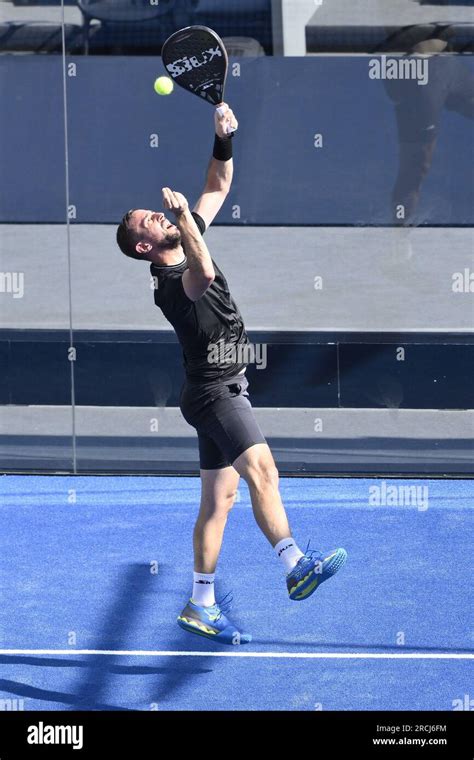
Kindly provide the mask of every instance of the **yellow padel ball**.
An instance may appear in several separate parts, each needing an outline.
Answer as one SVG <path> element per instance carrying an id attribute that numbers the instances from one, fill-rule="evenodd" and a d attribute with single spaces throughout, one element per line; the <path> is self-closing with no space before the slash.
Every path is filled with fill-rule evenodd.
<path id="1" fill-rule="evenodd" d="M 154 83 L 154 89 L 157 94 L 162 95 L 169 95 L 173 90 L 174 86 L 173 82 L 170 78 L 165 76 L 161 76 L 156 79 Z"/>

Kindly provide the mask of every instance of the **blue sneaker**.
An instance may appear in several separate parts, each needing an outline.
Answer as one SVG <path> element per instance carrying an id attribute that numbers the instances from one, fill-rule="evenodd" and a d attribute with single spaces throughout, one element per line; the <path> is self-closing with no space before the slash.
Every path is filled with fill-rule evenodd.
<path id="1" fill-rule="evenodd" d="M 188 632 L 206 637 L 222 644 L 234 645 L 247 644 L 252 640 L 252 636 L 246 633 L 242 633 L 226 616 L 220 604 L 224 607 L 223 602 L 215 604 L 211 606 L 200 606 L 196 604 L 190 599 L 185 607 L 178 617 L 177 620 L 179 626 Z"/>
<path id="2" fill-rule="evenodd" d="M 323 582 L 332 576 L 345 564 L 347 557 L 346 551 L 341 547 L 329 553 L 325 554 L 319 551 L 307 549 L 303 557 L 301 557 L 294 569 L 287 576 L 287 587 L 290 599 L 298 601 L 308 598 Z"/>

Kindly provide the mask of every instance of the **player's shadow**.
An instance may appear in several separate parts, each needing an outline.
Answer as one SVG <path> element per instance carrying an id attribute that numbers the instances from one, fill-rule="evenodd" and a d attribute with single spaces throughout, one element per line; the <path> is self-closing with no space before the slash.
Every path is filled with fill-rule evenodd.
<path id="1" fill-rule="evenodd" d="M 118 593 L 114 602 L 108 609 L 97 635 L 97 643 L 90 648 L 96 650 L 126 650 L 130 641 L 134 639 L 132 631 L 143 611 L 148 605 L 150 596 L 154 597 L 153 602 L 158 607 L 156 576 L 151 573 L 149 564 L 134 564 L 127 566 L 117 581 Z M 180 680 L 180 672 L 182 668 L 174 666 L 167 656 L 160 661 L 160 666 L 155 668 L 141 665 L 134 666 L 122 665 L 122 655 L 90 655 L 75 691 L 74 709 L 102 709 L 97 703 L 102 703 L 106 693 L 110 688 L 110 674 L 160 674 L 167 684 Z M 186 664 L 185 672 L 187 678 L 207 672 L 200 663 L 191 662 Z M 163 567 L 160 567 L 160 587 L 163 582 Z M 151 699 L 151 704 L 159 701 L 156 697 Z M 152 620 L 149 625 L 155 625 Z"/>
<path id="2" fill-rule="evenodd" d="M 79 708 L 76 703 L 76 699 L 74 695 L 70 693 L 51 690 L 29 685 L 18 681 L 13 681 L 6 679 L 0 679 L 0 691 L 5 693 L 32 700 L 39 700 L 43 702 L 50 702 L 59 703 L 68 706 L 75 710 L 80 709 L 91 709 L 86 707 Z M 129 708 L 107 704 L 95 703 L 93 709 L 105 711 L 127 711 Z M 11 657 L 2 658 L 2 663 L 7 664 L 11 664 Z M 42 665 L 40 657 L 35 664 Z M 64 662 L 57 664 L 64 667 Z M 26 663 L 20 662 L 16 664 L 24 664 Z"/>
<path id="3" fill-rule="evenodd" d="M 376 644 L 358 643 L 351 643 L 321 642 L 314 639 L 280 639 L 254 638 L 252 643 L 267 646 L 282 646 L 289 647 L 289 652 L 293 647 L 298 647 L 298 651 L 302 646 L 308 651 L 332 651 L 352 653 L 352 652 L 371 653 L 377 652 L 398 653 L 431 653 L 436 654 L 447 653 L 472 654 L 474 651 L 472 648 L 463 648 L 442 646 L 438 647 Z"/>
<path id="4" fill-rule="evenodd" d="M 211 674 L 223 659 L 214 657 L 212 653 L 216 652 L 220 653 L 232 650 L 235 647 L 224 646 L 203 637 L 185 632 L 176 628 L 176 635 L 169 638 L 166 644 L 166 651 L 183 653 L 175 657 L 171 656 L 166 657 L 169 664 L 161 670 L 159 679 L 155 684 L 149 701 L 166 710 L 175 709 L 178 692 L 184 688 L 189 691 L 191 678 L 198 674 Z M 185 709 L 210 709 L 201 703 L 199 695 L 205 691 L 196 689 L 197 698 L 194 705 Z M 220 595 L 225 596 L 229 590 L 222 586 Z M 200 654 L 190 654 L 197 652 Z M 206 658 L 206 653 L 210 654 Z M 186 656 L 187 651 L 190 655 Z"/>
<path id="5" fill-rule="evenodd" d="M 165 691 L 169 691 L 183 679 L 208 672 L 202 662 L 190 661 L 176 665 L 174 658 L 165 657 L 160 659 L 158 665 L 124 664 L 122 655 L 97 654 L 75 657 L 72 649 L 70 658 L 12 655 L 0 655 L 0 664 L 24 666 L 52 667 L 64 669 L 77 668 L 80 673 L 77 682 L 70 692 L 57 691 L 12 680 L 0 679 L 0 691 L 33 700 L 61 703 L 75 710 L 122 710 L 135 709 L 110 703 L 111 679 L 113 675 L 131 676 L 156 675 L 162 676 Z M 92 650 L 105 650 L 122 651 L 128 648 L 140 615 L 147 608 L 151 594 L 156 605 L 157 588 L 156 577 L 151 573 L 149 564 L 132 564 L 124 567 L 116 579 L 117 596 L 106 608 L 95 641 L 88 648 Z M 121 700 L 120 681 L 116 683 L 113 702 Z M 157 702 L 156 694 L 150 702 Z M 160 568 L 161 581 L 164 568 Z M 140 693 L 140 702 L 144 701 Z"/>
<path id="6" fill-rule="evenodd" d="M 182 634 L 178 634 L 167 641 L 167 651 L 193 652 L 200 651 L 203 655 L 177 655 L 176 657 L 168 656 L 166 665 L 160 672 L 159 680 L 154 683 L 153 690 L 150 694 L 150 703 L 156 704 L 158 709 L 171 710 L 176 709 L 178 693 L 184 688 L 189 691 L 191 680 L 198 674 L 206 674 L 214 672 L 212 665 L 216 665 L 216 658 L 211 656 L 206 657 L 206 652 L 222 652 L 223 646 L 195 635 L 186 634 L 183 630 Z M 196 689 L 196 704 L 185 709 L 205 709 L 200 700 L 199 694 L 204 692 L 204 689 Z"/>

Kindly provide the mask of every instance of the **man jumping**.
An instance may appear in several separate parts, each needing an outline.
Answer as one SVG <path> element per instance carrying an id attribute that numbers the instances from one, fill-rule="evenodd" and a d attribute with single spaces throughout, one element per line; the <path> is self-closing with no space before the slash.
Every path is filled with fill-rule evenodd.
<path id="1" fill-rule="evenodd" d="M 154 300 L 175 330 L 183 351 L 185 378 L 180 397 L 180 409 L 187 422 L 196 429 L 198 437 L 201 486 L 200 510 L 194 529 L 194 577 L 192 596 L 178 617 L 178 624 L 185 630 L 225 644 L 245 644 L 252 636 L 241 631 L 226 615 L 226 604 L 216 602 L 214 587 L 215 573 L 228 514 L 235 500 L 240 476 L 248 483 L 254 518 L 285 568 L 288 598 L 299 601 L 308 598 L 321 584 L 341 568 L 347 556 L 343 548 L 325 553 L 313 550 L 301 551 L 293 539 L 279 491 L 279 474 L 269 447 L 255 417 L 248 396 L 243 347 L 250 345 L 241 314 L 229 291 L 225 277 L 211 256 L 202 236 L 220 210 L 230 189 L 233 174 L 232 137 L 227 135 L 226 128 L 237 129 L 238 123 L 227 103 L 221 116 L 215 113 L 215 141 L 204 191 L 191 212 L 183 195 L 166 187 L 162 188 L 164 209 L 173 213 L 177 224 L 170 223 L 165 213 L 133 208 L 123 218 L 117 230 L 117 242 L 124 255 L 149 262 L 155 285 Z M 220 347 L 216 358 L 215 345 Z"/>

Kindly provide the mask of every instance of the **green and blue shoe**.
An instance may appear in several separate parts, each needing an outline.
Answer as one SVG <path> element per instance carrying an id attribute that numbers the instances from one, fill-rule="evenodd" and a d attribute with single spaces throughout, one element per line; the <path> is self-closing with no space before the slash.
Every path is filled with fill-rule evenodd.
<path id="1" fill-rule="evenodd" d="M 289 597 L 292 600 L 298 601 L 303 600 L 311 596 L 322 583 L 339 571 L 346 561 L 347 557 L 347 553 L 342 547 L 325 554 L 321 552 L 307 548 L 306 552 L 286 578 Z"/>
<path id="2" fill-rule="evenodd" d="M 226 617 L 225 613 L 230 605 L 230 602 L 224 600 L 211 606 L 200 606 L 196 604 L 190 599 L 185 607 L 177 618 L 178 625 L 187 632 L 199 635 L 217 642 L 221 644 L 232 645 L 240 645 L 249 643 L 252 639 L 251 635 L 243 632 Z"/>

